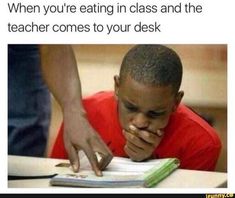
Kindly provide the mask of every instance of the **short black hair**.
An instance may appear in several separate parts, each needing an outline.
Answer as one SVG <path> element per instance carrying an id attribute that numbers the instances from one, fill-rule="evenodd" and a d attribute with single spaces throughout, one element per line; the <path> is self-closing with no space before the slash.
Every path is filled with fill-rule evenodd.
<path id="1" fill-rule="evenodd" d="M 136 45 L 128 51 L 124 57 L 121 65 L 120 74 L 120 82 L 125 79 L 128 74 L 133 79 L 141 83 L 148 85 L 167 86 L 171 85 L 174 93 L 178 93 L 181 84 L 182 78 L 182 64 L 180 58 L 175 51 L 163 45 Z"/>

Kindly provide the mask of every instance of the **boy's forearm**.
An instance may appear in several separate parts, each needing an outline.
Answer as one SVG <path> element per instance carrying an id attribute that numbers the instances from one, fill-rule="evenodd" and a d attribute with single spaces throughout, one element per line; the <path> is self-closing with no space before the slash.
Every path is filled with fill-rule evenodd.
<path id="1" fill-rule="evenodd" d="M 41 45 L 40 48 L 41 62 L 41 66 L 43 77 L 52 93 L 61 106 L 63 110 L 67 107 L 75 105 L 82 109 L 81 100 L 81 88 L 79 76 L 77 68 L 77 65 L 74 53 L 72 47 L 68 45 Z"/>

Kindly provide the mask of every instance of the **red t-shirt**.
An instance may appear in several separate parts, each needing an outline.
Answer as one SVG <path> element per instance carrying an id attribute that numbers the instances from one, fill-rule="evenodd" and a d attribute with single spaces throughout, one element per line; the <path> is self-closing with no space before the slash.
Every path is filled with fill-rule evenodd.
<path id="1" fill-rule="evenodd" d="M 157 158 L 177 157 L 180 161 L 180 168 L 198 170 L 206 170 L 211 171 L 215 169 L 216 164 L 221 148 L 221 142 L 215 130 L 204 120 L 188 108 L 182 104 L 180 104 L 176 111 L 170 116 L 169 122 L 164 131 L 164 135 L 160 143 L 156 148 L 153 155 Z M 83 101 L 84 107 L 87 112 L 88 120 L 93 127 L 100 135 L 104 141 L 109 147 L 115 156 L 127 157 L 124 151 L 125 139 L 122 133 L 122 129 L 119 122 L 117 110 L 117 103 L 112 92 L 101 92 L 86 98 Z M 51 157 L 56 158 L 68 158 L 64 145 L 63 138 L 63 124 L 62 124 L 52 150 Z"/>

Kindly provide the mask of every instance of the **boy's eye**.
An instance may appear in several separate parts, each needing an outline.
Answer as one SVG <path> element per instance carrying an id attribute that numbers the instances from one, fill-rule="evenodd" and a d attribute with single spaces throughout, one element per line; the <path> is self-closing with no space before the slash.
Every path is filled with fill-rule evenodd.
<path id="1" fill-rule="evenodd" d="M 136 112 L 138 110 L 137 107 L 130 105 L 126 105 L 125 103 L 125 108 L 130 111 L 132 112 Z"/>
<path id="2" fill-rule="evenodd" d="M 150 111 L 149 113 L 148 111 L 148 116 L 151 118 L 156 118 L 165 114 L 165 111 L 160 112 Z"/>

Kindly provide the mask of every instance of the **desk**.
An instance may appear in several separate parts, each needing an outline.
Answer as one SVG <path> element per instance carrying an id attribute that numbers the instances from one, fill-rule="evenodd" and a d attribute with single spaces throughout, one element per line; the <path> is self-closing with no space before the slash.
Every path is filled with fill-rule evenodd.
<path id="1" fill-rule="evenodd" d="M 206 188 L 227 187 L 227 173 L 217 172 L 201 171 L 197 171 L 181 169 L 177 169 L 170 175 L 158 184 L 155 188 Z M 68 173 L 68 167 L 56 167 L 57 164 L 62 163 L 68 163 L 68 160 L 45 158 L 30 157 L 16 156 L 8 155 L 8 175 L 51 175 L 57 173 Z M 50 186 L 49 181 L 51 179 L 27 179 L 23 180 L 8 180 L 8 188 L 46 188 L 50 187 L 55 188 L 54 186 Z"/>

